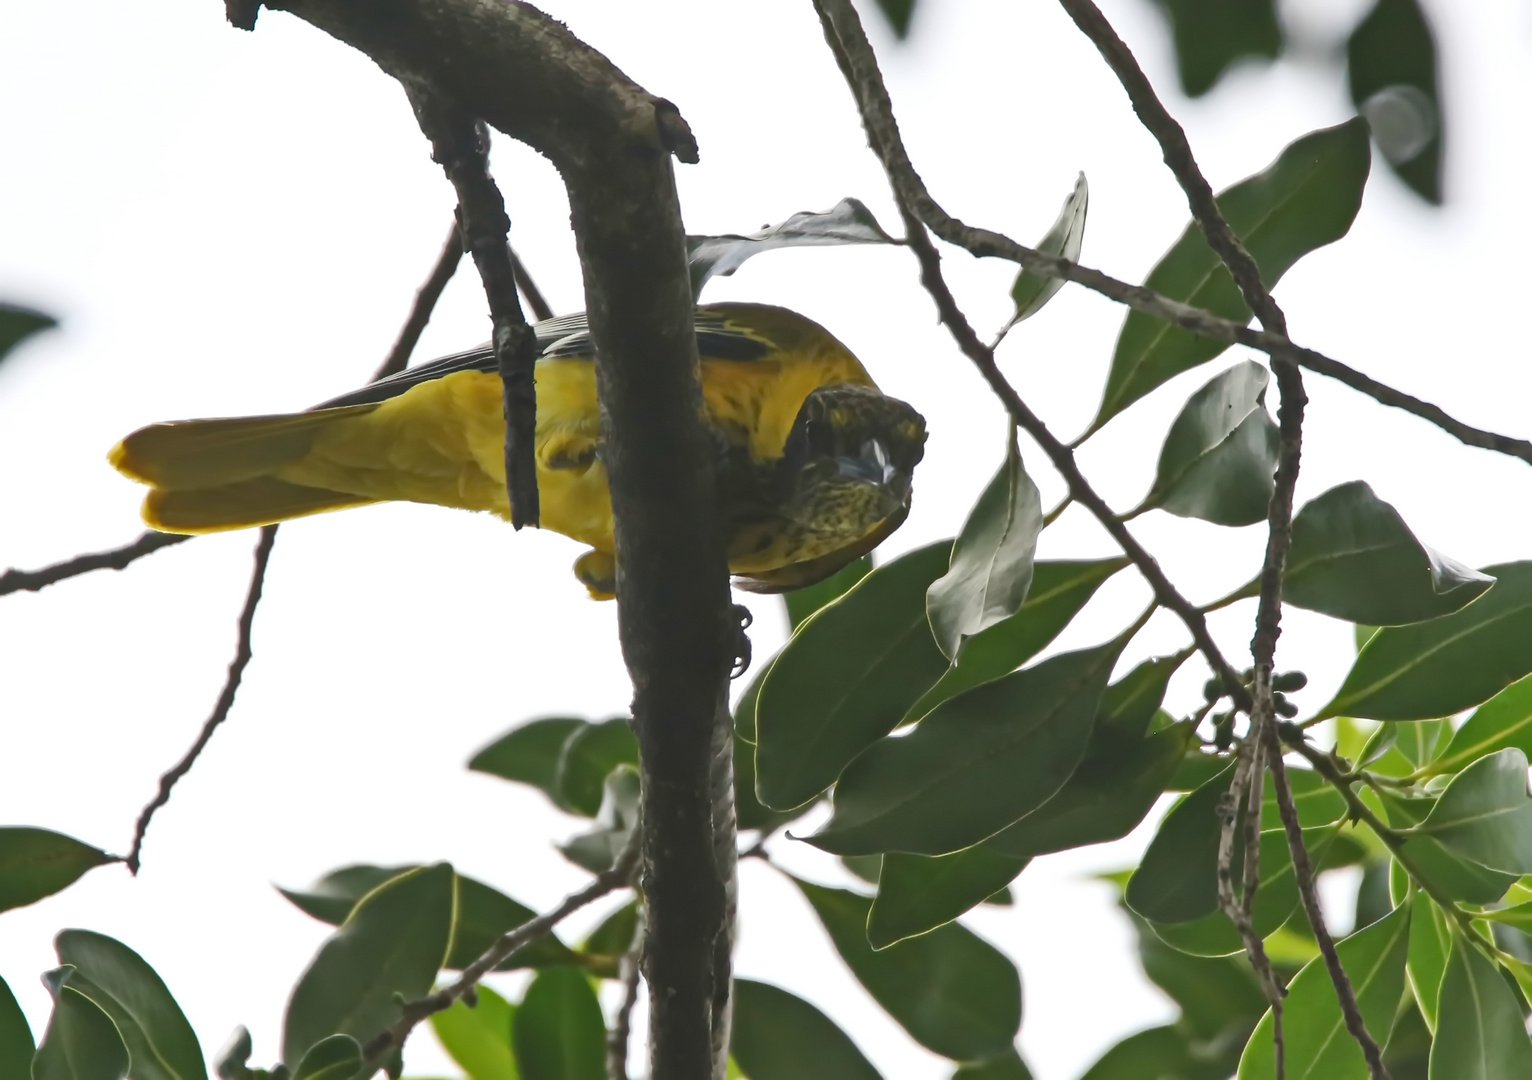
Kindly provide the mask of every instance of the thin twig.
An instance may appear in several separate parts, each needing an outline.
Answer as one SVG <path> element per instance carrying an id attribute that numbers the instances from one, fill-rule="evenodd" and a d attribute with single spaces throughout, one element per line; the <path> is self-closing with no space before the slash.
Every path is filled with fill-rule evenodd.
<path id="1" fill-rule="evenodd" d="M 622 957 L 619 966 L 619 978 L 623 995 L 606 1040 L 606 1066 L 607 1080 L 628 1080 L 627 1064 L 631 1034 L 631 1016 L 637 1001 L 640 978 L 640 959 L 645 940 L 643 909 L 640 905 L 637 910 L 637 924 L 632 944 Z"/>
<path id="2" fill-rule="evenodd" d="M 611 867 L 600 873 L 588 885 L 565 898 L 557 907 L 518 926 L 502 935 L 487 951 L 465 968 L 455 982 L 431 994 L 403 1005 L 401 1018 L 369 1041 L 364 1048 L 364 1068 L 375 1069 L 395 1049 L 401 1048 L 412 1030 L 431 1015 L 445 1010 L 472 992 L 479 982 L 503 960 L 518 949 L 549 934 L 567 916 L 615 890 L 631 885 L 641 850 L 643 828 L 635 828 Z"/>
<path id="3" fill-rule="evenodd" d="M 392 349 L 373 377 L 376 381 L 404 370 L 428 322 L 441 295 L 453 276 L 461 260 L 463 249 L 461 234 L 455 219 L 437 260 L 430 274 L 418 291 L 410 312 Z"/>
<path id="4" fill-rule="evenodd" d="M 107 551 L 80 555 L 63 562 L 34 571 L 11 569 L 0 575 L 0 596 L 20 591 L 37 591 L 65 579 L 101 569 L 122 570 L 138 559 L 170 546 L 192 539 L 192 536 L 148 531 L 128 545 Z"/>
<path id="5" fill-rule="evenodd" d="M 269 525 L 262 527 L 254 556 L 254 566 L 245 603 L 238 622 L 238 637 L 235 655 L 229 666 L 225 683 L 213 710 L 193 744 L 177 764 L 160 778 L 157 793 L 138 818 L 130 851 L 124 861 L 133 875 L 138 873 L 142 847 L 147 830 L 156 811 L 168 802 L 175 784 L 188 773 L 218 727 L 227 719 L 246 668 L 253 655 L 251 641 L 254 616 L 262 594 L 265 577 L 278 526 Z"/>
<path id="6" fill-rule="evenodd" d="M 536 285 L 522 261 L 513 249 L 510 249 L 510 261 L 516 284 L 534 315 L 540 321 L 553 319 L 554 313 Z"/>

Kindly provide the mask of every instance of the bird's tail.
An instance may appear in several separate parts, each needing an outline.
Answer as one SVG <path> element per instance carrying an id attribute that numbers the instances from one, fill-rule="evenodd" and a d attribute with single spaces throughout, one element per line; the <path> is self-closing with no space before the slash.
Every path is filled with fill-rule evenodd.
<path id="1" fill-rule="evenodd" d="M 198 420 L 153 424 L 132 433 L 112 448 L 107 458 L 122 474 L 152 487 L 142 506 L 143 521 L 156 530 L 177 533 L 205 533 L 263 525 L 319 512 L 373 502 L 366 496 L 294 484 L 279 477 L 282 469 L 307 455 L 321 431 L 334 421 L 376 409 L 373 403 L 294 414 Z"/>

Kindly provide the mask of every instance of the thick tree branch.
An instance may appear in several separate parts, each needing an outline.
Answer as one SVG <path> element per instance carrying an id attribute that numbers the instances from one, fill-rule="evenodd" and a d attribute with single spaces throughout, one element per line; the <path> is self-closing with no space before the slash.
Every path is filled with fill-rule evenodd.
<path id="1" fill-rule="evenodd" d="M 65 579 L 101 569 L 122 570 L 138 559 L 170 546 L 192 539 L 193 536 L 147 531 L 130 544 L 109 551 L 79 555 L 66 561 L 34 571 L 25 571 L 13 568 L 0 575 L 0 596 L 20 591 L 37 591 Z"/>

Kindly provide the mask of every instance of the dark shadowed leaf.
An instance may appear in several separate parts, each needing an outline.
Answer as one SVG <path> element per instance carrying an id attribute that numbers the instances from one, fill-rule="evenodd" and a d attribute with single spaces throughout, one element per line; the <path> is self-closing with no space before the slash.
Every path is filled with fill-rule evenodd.
<path id="1" fill-rule="evenodd" d="M 614 911 L 593 931 L 580 946 L 580 952 L 587 954 L 620 957 L 632 948 L 638 927 L 638 909 L 636 901 L 631 901 Z"/>
<path id="2" fill-rule="evenodd" d="M 877 950 L 947 923 L 995 894 L 1019 874 L 1029 859 L 1004 854 L 981 844 L 947 855 L 935 857 L 903 854 L 883 855 L 877 893 L 867 924 L 868 941 Z"/>
<path id="3" fill-rule="evenodd" d="M 1494 584 L 1494 579 L 1443 556 L 1422 544 L 1391 505 L 1377 498 L 1366 482 L 1354 481 L 1333 488 L 1304 505 L 1295 517 L 1283 592 L 1284 601 L 1342 619 L 1372 626 L 1392 626 L 1419 622 L 1450 614 L 1478 598 Z"/>
<path id="4" fill-rule="evenodd" d="M 932 932 L 875 952 L 867 942 L 866 929 L 871 900 L 857 894 L 796 881 L 828 932 L 838 953 L 868 992 L 918 1042 L 937 1053 L 956 1060 L 983 1060 L 1005 1053 L 1013 1043 L 1021 1018 L 1020 977 L 1010 959 L 960 925 L 952 922 Z"/>
<path id="5" fill-rule="evenodd" d="M 1532 676 L 1517 681 L 1478 708 L 1461 727 L 1454 732 L 1448 744 L 1431 766 L 1431 771 L 1436 774 L 1455 772 L 1476 759 L 1506 748 L 1515 747 L 1532 757 Z"/>
<path id="6" fill-rule="evenodd" d="M 67 984 L 85 995 L 110 1016 L 130 1054 L 133 1080 L 206 1080 L 201 1047 L 187 1019 L 159 975 L 136 952 L 111 937 L 84 930 L 65 930 L 55 938 L 55 949 L 61 964 L 74 967 Z"/>
<path id="7" fill-rule="evenodd" d="M 354 1038 L 348 1035 L 338 1034 L 323 1039 L 312 1046 L 305 1054 L 292 1073 L 293 1080 L 353 1080 L 359 1072 L 363 1062 L 361 1044 Z"/>
<path id="8" fill-rule="evenodd" d="M 757 712 L 759 695 L 766 676 L 780 654 L 774 655 L 758 666 L 756 672 L 738 699 L 733 711 L 733 721 L 736 738 L 754 747 L 756 741 Z"/>
<path id="9" fill-rule="evenodd" d="M 1441 986 L 1435 1036 L 1430 1055 L 1430 1080 L 1529 1080 L 1532 1076 L 1532 1049 L 1520 1003 L 1495 966 L 1475 948 L 1460 940 L 1455 943 Z"/>
<path id="10" fill-rule="evenodd" d="M 1416 891 L 1412 905 L 1413 911 L 1407 953 L 1407 976 L 1426 1025 L 1434 1031 L 1437 1021 L 1437 1010 L 1441 984 L 1452 949 L 1452 935 L 1445 914 L 1421 891 Z"/>
<path id="11" fill-rule="evenodd" d="M 284 1062 L 298 1062 L 318 1041 L 334 1034 L 345 1034 L 365 1043 L 400 1015 L 396 994 L 409 1001 L 426 994 L 446 959 L 452 934 L 457 897 L 455 874 L 449 864 L 439 863 L 399 874 L 365 896 L 338 931 L 322 945 L 295 987 L 287 1007 L 282 1044 Z"/>
<path id="12" fill-rule="evenodd" d="M 734 775 L 737 825 L 740 830 L 770 831 L 799 817 L 808 807 L 790 811 L 775 811 L 764 806 L 756 796 L 755 747 L 737 736 L 734 740 Z"/>
<path id="13" fill-rule="evenodd" d="M 834 574 L 817 583 L 781 594 L 789 617 L 790 629 L 794 630 L 822 607 L 837 599 L 855 585 L 873 569 L 873 557 L 869 554 L 862 556 L 843 567 Z"/>
<path id="14" fill-rule="evenodd" d="M 481 985 L 476 988 L 477 1004 L 471 1009 L 461 999 L 444 1011 L 433 1014 L 431 1024 L 444 1049 L 472 1080 L 519 1080 L 511 1045 L 512 1020 L 516 1007 L 488 987 Z"/>
<path id="15" fill-rule="evenodd" d="M 578 729 L 588 726 L 588 722 L 582 719 L 566 717 L 550 717 L 531 720 L 514 729 L 476 753 L 468 763 L 469 769 L 537 787 L 558 805 L 561 797 L 557 783 L 560 754 L 565 742 Z"/>
<path id="16" fill-rule="evenodd" d="M 39 828 L 25 827 L 0 827 L 0 911 L 21 907 L 66 888 L 90 869 L 114 860 L 105 852 L 62 834 Z"/>
<path id="17" fill-rule="evenodd" d="M 1098 648 L 1062 654 L 943 703 L 906 736 L 877 742 L 848 766 L 836 786 L 833 816 L 823 829 L 808 840 L 817 846 L 842 855 L 894 851 L 933 855 L 947 854 L 987 838 L 1044 803 L 1063 786 L 1083 755 L 1092 730 L 1098 702 L 1122 643 L 1114 642 Z"/>
<path id="18" fill-rule="evenodd" d="M 513 1019 L 513 1046 L 521 1080 L 605 1080 L 604 1060 L 606 1027 L 593 986 L 584 973 L 572 968 L 552 968 L 539 973 L 530 986 Z"/>
<path id="19" fill-rule="evenodd" d="M 1274 59 L 1282 52 L 1283 38 L 1272 0 L 1157 0 L 1171 22 L 1178 71 L 1182 88 L 1189 97 L 1199 97 L 1213 87 L 1224 73 L 1239 60 L 1247 58 Z"/>
<path id="20" fill-rule="evenodd" d="M 0 1076 L 12 1076 L 25 1079 L 30 1073 L 30 1066 L 35 1048 L 33 1038 L 27 1021 L 8 985 L 0 978 Z"/>
<path id="21" fill-rule="evenodd" d="M 1265 284 L 1272 287 L 1300 257 L 1345 235 L 1359 207 L 1369 165 L 1369 147 L 1365 123 L 1357 120 L 1311 133 L 1287 146 L 1269 169 L 1228 189 L 1218 199 L 1219 208 L 1260 267 Z M 1134 311 L 1128 315 L 1116 347 L 1102 405 L 1090 428 L 1093 432 L 1133 402 L 1176 375 L 1208 361 L 1228 347 Z M 1229 273 L 1207 244 L 1198 225 L 1192 224 L 1146 279 L 1146 285 L 1162 294 L 1237 321 L 1251 315 Z"/>
<path id="22" fill-rule="evenodd" d="M 1226 1080 L 1228 1069 L 1220 1060 L 1211 1060 L 1192 1047 L 1193 1040 L 1177 1026 L 1162 1026 L 1139 1032 L 1125 1038 L 1106 1051 L 1080 1080 Z"/>
<path id="23" fill-rule="evenodd" d="M 1485 701 L 1532 670 L 1532 562 L 1516 562 L 1483 568 L 1485 573 L 1497 579 L 1494 587 L 1476 602 L 1455 613 L 1423 623 L 1381 629 L 1361 651 L 1336 696 L 1320 710 L 1319 717 L 1348 716 L 1382 720 L 1416 720 L 1444 717 Z"/>
<path id="24" fill-rule="evenodd" d="M 24 340 L 36 333 L 57 326 L 57 320 L 52 316 L 21 306 L 0 302 L 0 362 L 4 361 L 9 353 Z"/>
<path id="25" fill-rule="evenodd" d="M 877 0 L 878 6 L 898 39 L 903 40 L 907 37 L 916 5 L 916 0 Z"/>
<path id="26" fill-rule="evenodd" d="M 734 982 L 734 1010 L 731 1053 L 749 1080 L 881 1080 L 879 1072 L 864 1057 L 853 1041 L 818 1008 L 786 991 L 762 982 L 740 979 Z"/>
<path id="27" fill-rule="evenodd" d="M 748 235 L 687 236 L 686 241 L 694 298 L 712 276 L 731 276 L 747 259 L 764 251 L 788 247 L 897 243 L 882 228 L 870 210 L 857 199 L 847 197 L 826 212 L 798 212 L 779 224 Z"/>
<path id="28" fill-rule="evenodd" d="M 925 609 L 925 590 L 948 569 L 951 541 L 941 541 L 909 553 L 870 573 L 844 596 L 802 625 L 776 659 L 763 683 L 757 707 L 757 795 L 765 806 L 786 811 L 808 802 L 830 785 L 853 757 L 894 728 L 912 705 L 949 666 L 931 635 Z"/>
<path id="29" fill-rule="evenodd" d="M 1145 921 L 1130 914 L 1137 932 L 1139 958 L 1147 977 L 1182 1009 L 1182 1027 L 1201 1040 L 1222 1042 L 1237 1038 L 1233 1048 L 1235 1053 L 1268 1005 L 1248 961 L 1242 957 L 1204 958 L 1182 953 L 1163 942 Z M 1223 1076 L 1234 1069 L 1231 1061 Z"/>
<path id="30" fill-rule="evenodd" d="M 1473 762 L 1450 782 L 1415 832 L 1434 838 L 1456 855 L 1493 870 L 1520 875 L 1532 873 L 1532 799 L 1528 792 L 1528 759 L 1520 749 L 1508 748 Z"/>
<path id="31" fill-rule="evenodd" d="M 43 974 L 43 981 L 53 998 L 54 1008 L 42 1040 L 31 1063 L 31 1080 L 125 1080 L 129 1067 L 129 1055 L 115 1025 L 107 1014 L 83 994 L 67 985 L 72 969 L 66 966 Z"/>
<path id="32" fill-rule="evenodd" d="M 1347 44 L 1348 79 L 1352 100 L 1371 125 L 1373 137 L 1389 166 L 1413 190 L 1432 205 L 1442 203 L 1443 118 L 1434 39 L 1431 27 L 1417 0 L 1379 0 L 1353 32 Z"/>
<path id="33" fill-rule="evenodd" d="M 1322 957 L 1309 962 L 1290 983 L 1283 1009 L 1287 1077 L 1291 1080 L 1367 1080 L 1369 1072 L 1360 1048 L 1347 1032 L 1330 976 Z M 1403 992 L 1411 910 L 1403 906 L 1376 923 L 1336 944 L 1338 955 L 1356 994 L 1357 1004 L 1368 1031 L 1383 1039 L 1391 1026 Z M 1272 1014 L 1268 1011 L 1247 1043 L 1239 1065 L 1238 1080 L 1264 1080 L 1275 1077 Z"/>
<path id="34" fill-rule="evenodd" d="M 1220 374 L 1192 395 L 1170 428 L 1160 454 L 1155 481 L 1141 508 L 1158 508 L 1177 515 L 1229 526 L 1242 526 L 1265 520 L 1280 444 L 1278 429 L 1263 404 L 1269 373 L 1263 365 L 1246 360 Z"/>
<path id="35" fill-rule="evenodd" d="M 556 769 L 556 783 L 561 796 L 560 805 L 588 817 L 594 817 L 600 810 L 607 777 L 617 767 L 624 764 L 638 766 L 638 743 L 627 718 L 613 718 L 603 722 L 586 725 L 572 731 L 561 748 Z"/>
<path id="36" fill-rule="evenodd" d="M 988 1061 L 963 1064 L 953 1073 L 951 1080 L 1033 1080 L 1032 1073 L 1014 1047 L 1008 1053 Z"/>
<path id="37" fill-rule="evenodd" d="M 1036 246 L 1036 250 L 1078 263 L 1082 247 L 1088 208 L 1088 187 L 1085 174 L 1081 172 L 1070 195 L 1066 199 L 1056 220 L 1048 232 Z M 1016 311 L 1005 330 L 1037 313 L 1062 287 L 1065 281 L 1022 270 L 1013 283 L 1011 294 Z"/>
<path id="38" fill-rule="evenodd" d="M 1392 1026 L 1383 1055 L 1383 1062 L 1393 1080 L 1428 1080 L 1429 1056 L 1432 1037 L 1412 996 L 1407 996 Z"/>
<path id="39" fill-rule="evenodd" d="M 1165 817 L 1123 893 L 1129 908 L 1148 919 L 1163 923 L 1179 923 L 1204 916 L 1217 907 L 1217 853 L 1220 831 L 1218 804 L 1233 779 L 1234 767 L 1232 763 L 1179 802 Z"/>

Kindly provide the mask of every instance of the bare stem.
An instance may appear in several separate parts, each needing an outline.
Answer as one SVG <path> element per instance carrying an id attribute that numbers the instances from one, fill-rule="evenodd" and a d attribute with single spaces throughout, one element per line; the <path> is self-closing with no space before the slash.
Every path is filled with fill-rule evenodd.
<path id="1" fill-rule="evenodd" d="M 107 551 L 80 555 L 48 567 L 32 571 L 9 569 L 0 575 L 0 596 L 21 591 L 35 592 L 63 580 L 101 569 L 121 570 L 141 558 L 167 547 L 192 539 L 193 536 L 147 531 L 128 545 Z"/>
<path id="2" fill-rule="evenodd" d="M 623 996 L 606 1039 L 606 1066 L 607 1080 L 628 1080 L 627 1064 L 631 1034 L 631 1017 L 638 995 L 641 956 L 645 940 L 643 908 L 639 906 L 637 914 L 638 921 L 632 946 L 620 959 L 619 980 L 623 989 Z"/>
<path id="3" fill-rule="evenodd" d="M 418 291 L 410 312 L 392 349 L 373 377 L 377 381 L 404 370 L 429 320 L 440 297 L 459 265 L 463 251 L 462 237 L 455 219 L 430 274 Z"/>

